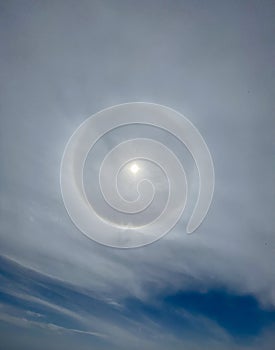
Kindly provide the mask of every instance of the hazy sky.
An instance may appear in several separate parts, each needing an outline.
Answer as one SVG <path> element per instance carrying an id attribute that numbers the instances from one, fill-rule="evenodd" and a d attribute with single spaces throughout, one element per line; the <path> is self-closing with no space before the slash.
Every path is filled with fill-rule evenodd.
<path id="1" fill-rule="evenodd" d="M 195 1 L 126 1 L 0 0 L 0 37 L 1 43 L 0 66 L 0 195 L 1 200 L 0 255 L 0 339 L 5 349 L 58 349 L 183 349 L 252 349 L 271 349 L 274 343 L 275 311 L 274 162 L 274 34 L 274 3 L 270 1 Z M 133 101 L 145 101 L 166 105 L 187 116 L 201 132 L 209 147 L 215 164 L 216 184 L 213 202 L 207 217 L 195 234 L 187 237 L 185 217 L 164 239 L 146 247 L 133 250 L 120 250 L 104 247 L 84 237 L 71 222 L 62 202 L 59 183 L 60 161 L 67 141 L 77 126 L 93 113 L 112 105 Z M 128 138 L 129 129 L 112 136 Z M 101 149 L 109 148 L 107 138 Z"/>

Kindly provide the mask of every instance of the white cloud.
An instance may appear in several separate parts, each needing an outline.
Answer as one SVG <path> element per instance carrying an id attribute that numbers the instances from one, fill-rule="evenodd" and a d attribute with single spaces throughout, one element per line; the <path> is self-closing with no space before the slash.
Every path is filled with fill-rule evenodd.
<path id="1" fill-rule="evenodd" d="M 196 288 L 202 290 L 223 286 L 236 294 L 251 293 L 266 307 L 275 306 L 275 260 L 273 166 L 271 161 L 273 100 L 269 59 L 272 55 L 269 14 L 268 6 L 247 11 L 245 3 L 237 5 L 238 11 L 231 4 L 215 5 L 215 11 L 183 2 L 176 10 L 166 11 L 161 6 L 154 9 L 159 16 L 154 16 L 139 7 L 134 12 L 129 6 L 96 4 L 100 17 L 86 21 L 84 8 L 73 8 L 56 4 L 40 12 L 35 6 L 22 16 L 18 14 L 16 26 L 5 16 L 0 32 L 5 34 L 6 49 L 1 59 L 2 81 L 1 106 L 1 200 L 0 252 L 26 266 L 95 293 L 99 297 L 118 307 L 128 296 L 153 300 L 156 294 Z M 216 187 L 213 204 L 207 217 L 197 232 L 190 236 L 185 235 L 186 222 L 182 222 L 162 240 L 144 248 L 133 250 L 117 250 L 101 246 L 87 239 L 72 224 L 62 203 L 59 185 L 59 170 L 62 153 L 69 136 L 87 116 L 107 106 L 133 100 L 141 100 L 168 105 L 187 115 L 201 131 L 208 144 L 214 159 L 216 175 Z M 116 329 L 120 336 L 132 340 L 132 335 Z M 219 349 L 228 347 L 219 343 L 210 345 Z M 24 45 L 18 39 L 23 29 Z M 111 31 L 118 40 L 108 39 Z M 94 13 L 87 3 L 87 13 Z M 64 21 L 60 26 L 60 12 Z M 192 344 L 186 344 L 190 349 L 195 348 Z"/>

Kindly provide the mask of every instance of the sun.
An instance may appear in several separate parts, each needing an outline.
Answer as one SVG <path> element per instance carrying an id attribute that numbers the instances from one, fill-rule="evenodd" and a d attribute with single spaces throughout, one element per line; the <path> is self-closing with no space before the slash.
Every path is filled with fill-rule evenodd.
<path id="1" fill-rule="evenodd" d="M 135 163 L 130 167 L 131 172 L 134 174 L 136 174 L 139 170 L 140 169 L 138 165 Z"/>

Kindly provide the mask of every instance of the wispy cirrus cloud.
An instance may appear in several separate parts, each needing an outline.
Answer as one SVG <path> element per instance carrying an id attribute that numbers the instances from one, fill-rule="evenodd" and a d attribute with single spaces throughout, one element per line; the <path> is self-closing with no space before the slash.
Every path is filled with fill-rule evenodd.
<path id="1" fill-rule="evenodd" d="M 172 345 L 179 350 L 183 345 L 188 346 L 192 349 L 197 349 L 204 344 L 219 349 L 253 349 L 260 341 L 268 328 L 275 325 L 275 312 L 262 309 L 255 299 L 248 296 L 234 296 L 223 291 L 200 293 L 192 291 L 179 293 L 174 295 L 158 295 L 154 301 L 149 300 L 145 301 L 132 296 L 120 301 L 119 306 L 115 301 L 93 295 L 93 291 L 85 290 L 80 288 L 46 276 L 34 271 L 23 267 L 7 259 L 2 257 L 0 275 L 5 274 L 5 284 L 1 283 L 0 292 L 2 302 L 0 306 L 0 322 L 6 324 L 9 329 L 17 328 L 26 329 L 30 332 L 30 337 L 36 335 L 38 330 L 46 333 L 53 338 L 65 336 L 69 334 L 75 337 L 84 347 L 94 340 L 82 339 L 83 336 L 97 337 L 100 344 L 99 349 L 110 346 L 116 349 L 137 349 L 141 346 L 145 349 L 164 349 Z M 18 273 L 21 277 L 21 282 L 13 278 Z M 223 308 L 223 313 L 218 312 L 219 308 Z M 243 310 L 239 309 L 243 304 Z"/>
<path id="2" fill-rule="evenodd" d="M 273 143 L 273 81 L 272 71 L 274 6 L 269 2 L 261 7 L 257 1 L 237 3 L 214 1 L 199 5 L 192 1 L 172 2 L 140 1 L 136 4 L 104 1 L 55 2 L 55 3 L 27 1 L 21 2 L 10 1 L 1 4 L 0 38 L 2 43 L 1 66 L 0 171 L 0 254 L 20 264 L 15 266 L 9 260 L 1 259 L 1 300 L 6 305 L 14 305 L 4 313 L 16 319 L 31 319 L 69 329 L 106 334 L 120 350 L 126 347 L 153 349 L 157 347 L 181 349 L 184 343 L 188 349 L 201 349 L 206 338 L 210 348 L 225 349 L 272 348 L 272 320 L 256 329 L 253 344 L 239 344 L 226 327 L 221 325 L 214 315 L 201 310 L 190 310 L 185 306 L 162 304 L 162 297 L 182 293 L 182 299 L 190 291 L 211 296 L 211 291 L 219 289 L 233 296 L 254 298 L 256 311 L 263 307 L 267 312 L 273 312 L 275 303 L 274 236 L 274 179 L 271 158 Z M 159 103 L 175 108 L 192 120 L 207 142 L 214 160 L 216 175 L 216 187 L 213 204 L 204 223 L 193 236 L 185 235 L 186 217 L 163 239 L 143 249 L 127 251 L 109 249 L 87 239 L 71 223 L 61 199 L 59 181 L 60 162 L 66 142 L 77 126 L 90 115 L 109 105 L 138 100 Z M 140 130 L 125 129 L 103 139 L 94 158 L 94 167 L 100 162 L 100 155 L 121 137 L 125 139 L 131 131 L 136 137 Z M 30 323 L 28 349 L 46 346 L 54 330 L 33 331 Z M 18 342 L 13 348 L 20 349 L 26 331 L 3 326 L 6 345 L 13 339 L 14 329 L 18 330 Z M 59 350 L 79 343 L 80 332 L 72 337 L 54 338 L 55 346 Z M 178 324 L 195 326 L 189 335 L 181 336 L 174 331 Z M 207 328 L 206 335 L 215 329 L 221 336 L 199 338 L 200 327 Z M 173 308 L 170 327 L 161 323 L 161 317 L 169 319 L 169 308 Z M 151 129 L 142 131 L 142 136 L 162 136 Z M 175 142 L 173 150 L 185 159 L 185 152 Z M 171 321 L 178 311 L 181 315 L 177 324 Z M 101 338 L 98 348 L 106 348 L 105 340 Z M 140 318 L 130 312 L 135 306 Z M 90 350 L 91 339 L 90 340 L 82 346 Z M 41 320 L 29 312 L 43 315 Z M 265 319 L 262 313 L 257 313 L 258 317 Z"/>

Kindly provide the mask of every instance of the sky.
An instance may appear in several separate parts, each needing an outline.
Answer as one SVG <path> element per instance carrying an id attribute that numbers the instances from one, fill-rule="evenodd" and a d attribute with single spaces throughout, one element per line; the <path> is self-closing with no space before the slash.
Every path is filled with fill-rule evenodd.
<path id="1" fill-rule="evenodd" d="M 272 157 L 274 149 L 274 1 L 214 1 L 161 1 L 94 1 L 0 0 L 0 149 L 0 349 L 18 350 L 53 349 L 136 350 L 196 349 L 238 350 L 257 349 L 272 350 L 275 342 L 275 245 L 274 222 L 274 163 Z M 133 101 L 153 102 L 171 107 L 189 118 L 200 131 L 207 143 L 214 161 L 216 181 L 212 205 L 203 223 L 193 235 L 186 235 L 187 212 L 171 232 L 157 242 L 142 248 L 121 250 L 103 246 L 85 237 L 72 223 L 62 201 L 59 180 L 60 163 L 65 146 L 72 133 L 88 117 L 106 107 Z M 185 158 L 185 151 L 175 142 L 155 130 L 128 127 L 115 132 L 100 142 L 91 157 L 91 169 L 100 163 L 101 157 L 116 141 L 139 135 L 151 136 L 168 143 L 179 157 Z"/>

